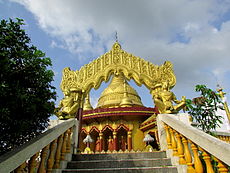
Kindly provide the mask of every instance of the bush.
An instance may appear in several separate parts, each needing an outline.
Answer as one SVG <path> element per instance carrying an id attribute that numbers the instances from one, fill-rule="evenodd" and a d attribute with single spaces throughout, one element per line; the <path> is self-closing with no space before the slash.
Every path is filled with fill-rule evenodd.
<path id="1" fill-rule="evenodd" d="M 186 108 L 188 109 L 188 113 L 192 116 L 193 119 L 204 132 L 209 133 L 219 127 L 222 122 L 221 120 L 222 118 L 223 117 L 216 114 L 217 109 L 223 109 L 223 104 L 220 97 L 217 93 L 203 85 L 196 85 L 195 90 L 197 92 L 201 92 L 201 96 L 193 99 L 194 100 L 187 99 L 186 102 Z"/>

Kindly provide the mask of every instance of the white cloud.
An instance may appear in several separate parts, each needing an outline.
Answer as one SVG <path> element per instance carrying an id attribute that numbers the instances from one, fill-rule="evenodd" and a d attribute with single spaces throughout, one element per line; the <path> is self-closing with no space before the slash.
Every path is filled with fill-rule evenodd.
<path id="1" fill-rule="evenodd" d="M 86 52 L 90 52 L 92 56 L 97 56 L 104 53 L 104 46 L 110 49 L 111 43 L 114 39 L 114 34 L 117 30 L 119 39 L 122 43 L 122 47 L 129 52 L 141 57 L 145 58 L 156 64 L 162 64 L 164 60 L 169 60 L 173 62 L 179 85 L 179 90 L 190 90 L 195 84 L 202 83 L 214 85 L 216 81 L 212 77 L 220 78 L 220 80 L 227 80 L 226 73 L 230 71 L 230 62 L 229 58 L 230 52 L 230 20 L 223 23 L 219 21 L 230 8 L 230 4 L 228 1 L 210 0 L 169 0 L 171 1 L 159 0 L 152 1 L 144 0 L 140 1 L 134 0 L 118 0 L 114 1 L 110 0 L 85 1 L 75 0 L 61 1 L 63 0 L 41 0 L 37 1 L 23 0 L 13 0 L 22 4 L 33 13 L 42 29 L 60 42 L 52 42 L 50 46 L 66 49 L 75 54 L 80 55 Z M 220 23 L 220 28 L 213 26 L 215 22 Z M 223 71 L 218 74 L 218 70 Z"/>
<path id="2" fill-rule="evenodd" d="M 90 103 L 94 109 L 95 107 L 96 109 L 98 101 L 99 97 L 95 95 L 92 95 L 90 98 Z"/>
<path id="3" fill-rule="evenodd" d="M 41 28 L 53 36 L 59 37 L 70 51 L 73 52 L 73 48 L 78 49 L 77 53 L 85 50 L 91 46 L 88 45 L 94 41 L 92 37 L 95 33 L 102 42 L 95 41 L 102 46 L 107 41 L 112 39 L 111 34 L 117 30 L 123 41 L 129 40 L 137 42 L 139 41 L 148 41 L 155 37 L 162 39 L 169 40 L 173 37 L 174 33 L 183 32 L 183 29 L 188 30 L 194 30 L 194 26 L 204 27 L 216 18 L 216 15 L 220 15 L 223 11 L 224 5 L 214 1 L 206 0 L 201 1 L 197 0 L 192 1 L 188 0 L 180 0 L 164 1 L 160 0 L 154 1 L 123 1 L 119 0 L 115 1 L 110 0 L 108 1 L 103 0 L 93 1 L 81 1 L 71 0 L 67 1 L 55 0 L 42 0 L 38 1 L 22 0 L 13 0 L 22 4 L 35 15 Z M 86 48 L 79 47 L 78 42 L 86 46 Z"/>

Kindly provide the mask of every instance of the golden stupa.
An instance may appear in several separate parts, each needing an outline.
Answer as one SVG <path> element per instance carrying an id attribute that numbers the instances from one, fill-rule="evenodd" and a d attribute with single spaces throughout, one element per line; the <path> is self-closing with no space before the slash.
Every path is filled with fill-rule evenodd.
<path id="1" fill-rule="evenodd" d="M 110 84 L 102 93 L 98 101 L 98 103 L 97 108 L 116 107 L 124 106 L 127 104 L 129 104 L 133 106 L 135 105 L 138 106 L 143 106 L 141 99 L 135 90 L 128 84 L 123 75 L 119 74 L 114 76 Z"/>

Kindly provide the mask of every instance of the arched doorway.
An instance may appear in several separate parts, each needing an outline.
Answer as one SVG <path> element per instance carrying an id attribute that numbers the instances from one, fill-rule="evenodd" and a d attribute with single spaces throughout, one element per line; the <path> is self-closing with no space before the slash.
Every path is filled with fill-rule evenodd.
<path id="1" fill-rule="evenodd" d="M 109 146 L 109 145 L 113 145 L 113 130 L 108 126 L 106 126 L 103 131 L 103 140 L 104 138 L 103 143 L 103 149 L 104 151 L 108 151 L 109 149 L 110 148 L 111 150 L 112 146 L 111 149 Z M 112 139 L 112 143 L 111 141 Z"/>
<path id="2" fill-rule="evenodd" d="M 87 144 L 83 143 L 83 141 L 87 135 L 85 131 L 83 129 L 80 134 L 79 143 L 79 147 L 80 145 L 79 149 L 82 153 L 86 147 L 86 145 Z"/>
<path id="3" fill-rule="evenodd" d="M 95 129 L 97 128 L 93 128 L 90 132 L 90 135 L 93 140 L 93 141 L 90 145 L 91 152 L 92 151 L 94 151 L 95 153 L 96 143 L 96 142 L 99 137 L 99 132 Z"/>
<path id="4" fill-rule="evenodd" d="M 157 140 L 156 133 L 154 132 L 149 132 L 148 134 L 155 139 L 154 140 L 154 141 L 149 142 L 149 143 L 152 147 L 153 149 L 158 150 L 159 150 L 159 146 Z"/>
<path id="5" fill-rule="evenodd" d="M 73 116 L 78 115 L 80 124 L 78 125 L 81 130 L 83 121 L 82 118 L 83 107 L 85 98 L 92 88 L 98 89 L 103 81 L 107 82 L 112 75 L 123 75 L 126 80 L 133 80 L 138 86 L 145 85 L 147 89 L 149 89 L 151 94 L 153 97 L 162 90 L 162 86 L 164 82 L 168 82 L 168 89 L 171 89 L 176 83 L 176 78 L 173 71 L 172 64 L 169 62 L 165 62 L 162 66 L 155 65 L 141 58 L 137 57 L 122 50 L 120 45 L 117 41 L 113 46 L 111 50 L 98 58 L 87 64 L 83 66 L 78 70 L 74 70 L 74 71 L 69 68 L 65 68 L 63 71 L 63 75 L 61 84 L 61 88 L 63 92 L 68 91 L 72 93 L 71 96 L 70 103 L 74 102 L 77 103 L 73 112 Z M 119 146 L 118 142 L 124 140 L 124 142 L 129 143 L 129 146 L 135 146 L 134 140 L 136 131 L 129 131 L 129 136 L 125 128 L 117 130 L 113 125 L 111 129 L 107 127 L 103 130 L 99 128 L 101 133 L 100 136 L 103 143 L 102 150 L 107 151 L 109 147 L 108 148 L 108 144 L 109 138 L 114 138 L 119 130 L 119 134 L 115 141 Z M 122 149 L 121 145 L 116 149 Z M 125 148 L 123 144 L 123 146 L 123 151 Z M 142 145 L 139 147 L 142 148 Z"/>
<path id="6" fill-rule="evenodd" d="M 118 142 L 117 147 L 118 145 L 118 150 L 120 150 L 125 151 L 127 148 L 127 133 L 128 131 L 122 126 L 118 129 L 117 133 L 117 137 L 118 141 L 117 139 Z"/>
<path id="7" fill-rule="evenodd" d="M 150 91 L 152 93 L 158 92 L 159 87 L 158 86 L 164 82 L 167 82 L 170 89 L 173 88 L 176 83 L 176 77 L 173 71 L 173 65 L 167 61 L 160 66 L 155 65 L 139 57 L 134 56 L 123 50 L 118 42 L 115 42 L 111 50 L 88 64 L 84 65 L 78 70 L 74 71 L 69 68 L 64 68 L 62 77 L 61 88 L 63 92 L 68 91 L 73 92 L 73 97 L 79 103 L 76 106 L 75 112 L 78 111 L 79 106 L 83 104 L 86 96 L 92 88 L 98 89 L 103 81 L 108 82 L 111 75 L 116 75 L 121 72 L 127 80 L 133 79 L 138 86 L 145 85 Z"/>

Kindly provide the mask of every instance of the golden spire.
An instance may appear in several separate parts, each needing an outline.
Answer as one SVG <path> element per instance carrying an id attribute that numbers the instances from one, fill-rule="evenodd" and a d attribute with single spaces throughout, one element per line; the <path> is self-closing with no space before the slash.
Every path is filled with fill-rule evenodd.
<path id="1" fill-rule="evenodd" d="M 128 100 L 126 101 L 130 100 L 132 104 L 132 106 L 143 106 L 141 99 L 137 93 L 125 80 L 123 75 L 119 73 L 117 74 L 115 74 L 111 82 L 107 88 L 103 91 L 98 101 L 98 103 L 97 108 L 114 107 L 120 107 L 123 101 L 127 96 Z"/>
<path id="2" fill-rule="evenodd" d="M 118 42 L 118 34 L 116 30 L 115 35 L 115 41 Z"/>
<path id="3" fill-rule="evenodd" d="M 93 108 L 90 103 L 89 93 L 88 93 L 85 99 L 85 101 L 83 109 L 84 111 L 88 110 L 92 110 Z"/>
<path id="4" fill-rule="evenodd" d="M 228 118 L 229 124 L 230 122 L 230 113 L 227 102 L 225 99 L 224 101 L 225 97 L 223 97 L 227 94 L 224 92 L 223 93 L 223 88 L 218 85 L 216 86 L 218 87 L 217 90 L 218 92 L 223 101 L 224 107 L 225 110 Z"/>
<path id="5" fill-rule="evenodd" d="M 122 100 L 120 104 L 121 107 L 131 107 L 133 105 L 132 101 L 128 96 L 126 84 L 126 81 L 125 78 L 123 83 L 124 89 L 124 95 Z"/>

